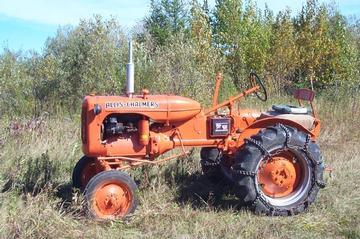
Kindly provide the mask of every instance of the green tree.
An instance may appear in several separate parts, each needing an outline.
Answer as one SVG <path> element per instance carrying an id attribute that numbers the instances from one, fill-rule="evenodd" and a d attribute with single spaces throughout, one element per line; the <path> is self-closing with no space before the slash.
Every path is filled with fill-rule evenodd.
<path id="1" fill-rule="evenodd" d="M 5 48 L 0 56 L 0 113 L 1 117 L 6 114 L 13 116 L 19 115 L 21 114 L 32 115 L 34 111 L 34 107 L 33 84 L 32 80 L 28 73 L 29 67 L 28 69 L 27 59 L 23 56 L 23 52 L 14 52 L 6 48 Z"/>
<path id="2" fill-rule="evenodd" d="M 255 71 L 262 75 L 265 71 L 265 65 L 269 56 L 268 55 L 270 47 L 271 28 L 272 20 L 271 14 L 267 10 L 263 15 L 261 12 L 253 1 L 249 0 L 245 8 L 244 15 L 242 20 L 243 30 L 242 34 L 243 36 L 242 47 L 242 51 L 245 56 L 245 74 L 251 71 Z"/>
<path id="3" fill-rule="evenodd" d="M 193 0 L 192 3 L 190 22 L 190 30 L 192 42 L 197 50 L 194 57 L 195 57 L 198 69 L 202 68 L 205 71 L 210 68 L 213 75 L 216 69 L 210 67 L 217 63 L 219 64 L 217 68 L 221 68 L 221 63 L 220 58 L 212 44 L 212 31 L 209 17 L 206 12 L 206 8 L 201 7 L 197 0 Z"/>
<path id="4" fill-rule="evenodd" d="M 48 94 L 52 96 L 59 102 L 74 109 L 78 108 L 80 102 L 85 95 L 94 92 L 101 94 L 112 94 L 121 92 L 123 79 L 125 79 L 125 67 L 127 59 L 127 40 L 119 24 L 113 19 L 103 21 L 100 16 L 96 16 L 92 19 L 88 20 L 82 20 L 78 26 L 74 28 L 60 28 L 56 36 L 48 40 L 45 49 L 43 58 L 38 71 L 34 72 L 34 77 L 43 82 L 43 87 L 49 86 L 51 88 L 42 91 L 48 91 Z"/>
<path id="5" fill-rule="evenodd" d="M 336 82 L 344 85 L 348 84 L 352 84 L 356 81 L 359 82 L 359 49 L 356 44 L 359 44 L 359 39 L 354 38 L 350 31 L 348 22 L 346 20 L 337 10 L 330 14 L 329 19 L 329 25 L 330 45 L 331 49 L 328 53 L 328 57 L 327 64 L 323 67 L 324 71 L 324 78 L 329 80 L 323 80 L 322 82 L 328 85 L 332 85 Z"/>
<path id="6" fill-rule="evenodd" d="M 208 93 L 213 91 L 214 79 L 214 73 L 215 69 L 210 65 L 208 65 L 206 70 L 199 65 L 195 57 L 198 51 L 198 49 L 194 43 L 183 34 L 174 35 L 169 39 L 167 45 L 158 47 L 152 55 L 151 58 L 151 62 L 145 76 L 147 81 L 145 84 L 150 91 L 155 94 L 159 93 L 164 94 L 175 94 L 193 98 L 204 104 L 207 104 L 211 102 L 211 98 Z M 210 74 L 212 78 L 208 78 Z"/>
<path id="7" fill-rule="evenodd" d="M 183 0 L 151 0 L 150 8 L 151 10 L 150 16 L 145 19 L 145 27 L 149 32 L 156 40 L 158 45 L 164 45 L 171 35 L 181 32 L 185 31 L 186 24 L 187 20 L 187 11 Z"/>
<path id="8" fill-rule="evenodd" d="M 272 19 L 269 15 L 262 16 L 259 10 L 253 1 L 248 1 L 244 8 L 241 0 L 218 0 L 215 7 L 213 23 L 214 31 L 214 37 L 217 48 L 220 48 L 226 60 L 226 66 L 235 83 L 241 88 L 246 84 L 244 80 L 246 78 L 250 71 L 256 71 L 261 74 L 263 74 L 265 69 L 265 64 L 267 60 L 270 44 L 271 30 L 266 23 L 266 19 Z"/>
<path id="9" fill-rule="evenodd" d="M 357 62 L 356 55 L 356 48 L 351 39 L 351 35 L 344 17 L 336 11 L 332 12 L 330 8 L 324 5 L 319 5 L 316 0 L 308 0 L 302 11 L 295 21 L 298 51 L 300 55 L 298 69 L 299 77 L 297 82 L 301 84 L 308 84 L 313 88 L 325 88 L 334 84 L 335 82 L 342 83 L 353 80 L 356 74 L 356 66 Z"/>
<path id="10" fill-rule="evenodd" d="M 220 50 L 225 59 L 226 63 L 226 69 L 235 82 L 239 85 L 243 69 L 245 58 L 241 51 L 240 45 L 241 39 L 241 34 L 242 30 L 241 21 L 243 13 L 242 10 L 242 1 L 238 0 L 217 0 L 216 3 L 212 21 L 213 29 L 213 35 L 216 47 Z"/>
<path id="11" fill-rule="evenodd" d="M 272 32 L 270 52 L 270 56 L 268 59 L 266 67 L 269 75 L 271 76 L 271 81 L 268 85 L 272 87 L 275 92 L 280 92 L 283 87 L 287 85 L 290 85 L 293 80 L 294 82 L 294 75 L 298 65 L 299 56 L 296 43 L 294 26 L 291 17 L 291 13 L 290 9 L 286 9 L 285 11 L 281 11 L 277 14 L 276 19 L 272 26 Z"/>
<path id="12" fill-rule="evenodd" d="M 320 9 L 317 0 L 308 0 L 296 20 L 297 44 L 300 56 L 300 60 L 298 68 L 298 82 L 309 82 L 312 89 L 314 88 L 314 83 L 318 82 L 321 65 L 326 56 L 329 46 L 327 35 L 328 31 L 327 19 L 328 19 L 326 7 L 322 6 Z"/>

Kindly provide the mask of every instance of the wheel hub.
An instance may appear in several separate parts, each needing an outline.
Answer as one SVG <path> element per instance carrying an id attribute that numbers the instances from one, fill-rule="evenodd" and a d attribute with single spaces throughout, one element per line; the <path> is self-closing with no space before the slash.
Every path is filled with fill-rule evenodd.
<path id="1" fill-rule="evenodd" d="M 131 196 L 128 190 L 124 185 L 120 185 L 111 183 L 103 186 L 97 190 L 95 197 L 94 203 L 94 207 L 98 214 L 98 215 L 107 216 L 112 215 L 117 216 L 121 216 L 125 215 L 130 206 Z"/>
<path id="2" fill-rule="evenodd" d="M 300 168 L 295 159 L 294 155 L 288 152 L 283 152 L 283 153 L 273 156 L 270 160 L 263 162 L 259 169 L 258 174 L 258 181 L 264 194 L 268 196 L 273 198 L 286 196 L 292 193 L 297 187 L 299 182 L 300 174 Z"/>

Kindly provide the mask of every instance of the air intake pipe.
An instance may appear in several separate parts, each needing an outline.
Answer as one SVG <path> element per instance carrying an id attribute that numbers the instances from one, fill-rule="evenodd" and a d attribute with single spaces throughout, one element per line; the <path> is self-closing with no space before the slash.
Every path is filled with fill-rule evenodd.
<path id="1" fill-rule="evenodd" d="M 130 38 L 128 46 L 129 45 L 128 53 L 129 61 L 127 65 L 126 66 L 126 92 L 127 96 L 131 98 L 133 96 L 134 92 L 134 66 L 133 62 L 132 45 L 132 41 Z"/>

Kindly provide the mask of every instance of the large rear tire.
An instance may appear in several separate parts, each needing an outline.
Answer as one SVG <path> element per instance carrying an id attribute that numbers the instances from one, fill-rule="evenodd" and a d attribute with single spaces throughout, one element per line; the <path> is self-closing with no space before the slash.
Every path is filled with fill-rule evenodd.
<path id="1" fill-rule="evenodd" d="M 315 142 L 311 141 L 310 136 L 291 127 L 278 124 L 274 126 L 262 130 L 256 135 L 248 139 L 242 149 L 237 152 L 234 164 L 232 168 L 233 177 L 237 187 L 237 194 L 242 204 L 246 205 L 255 212 L 270 215 L 293 215 L 304 211 L 310 204 L 314 202 L 320 188 L 325 186 L 323 179 L 324 163 L 318 146 Z"/>
<path id="2" fill-rule="evenodd" d="M 137 186 L 133 179 L 129 175 L 124 172 L 115 170 L 110 170 L 101 172 L 96 175 L 90 180 L 85 189 L 84 193 L 86 204 L 86 212 L 89 217 L 101 219 L 120 219 L 134 212 L 137 206 L 137 197 L 136 199 Z"/>

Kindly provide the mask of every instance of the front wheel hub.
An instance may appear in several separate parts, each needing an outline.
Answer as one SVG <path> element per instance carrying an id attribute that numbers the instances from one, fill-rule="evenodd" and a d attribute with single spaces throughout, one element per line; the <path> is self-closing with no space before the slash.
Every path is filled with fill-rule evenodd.
<path id="1" fill-rule="evenodd" d="M 93 202 L 94 209 L 97 211 L 98 215 L 104 216 L 111 215 L 121 216 L 125 215 L 129 208 L 131 203 L 131 195 L 129 191 L 125 185 L 115 184 L 116 183 L 111 183 L 103 186 L 96 191 L 95 197 Z"/>

